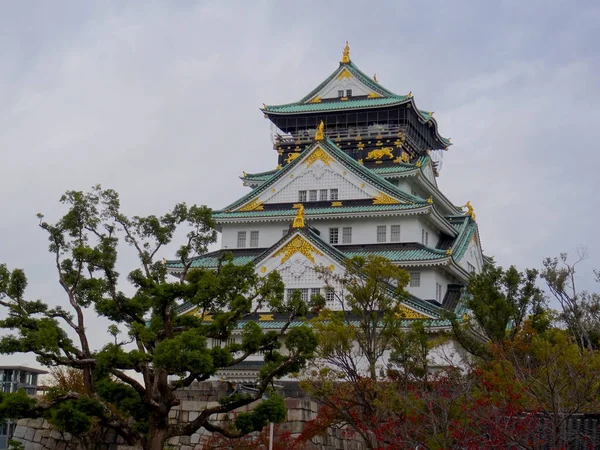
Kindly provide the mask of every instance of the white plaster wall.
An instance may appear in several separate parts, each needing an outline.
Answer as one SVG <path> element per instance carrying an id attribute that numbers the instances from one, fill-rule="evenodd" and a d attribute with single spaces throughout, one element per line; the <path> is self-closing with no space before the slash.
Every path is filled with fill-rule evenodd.
<path id="1" fill-rule="evenodd" d="M 483 258 L 482 254 L 477 237 L 476 232 L 472 237 L 464 256 L 459 262 L 459 265 L 463 268 L 469 273 L 468 263 L 472 264 L 475 268 L 475 272 L 478 273 L 482 271 L 483 265 Z"/>
<path id="2" fill-rule="evenodd" d="M 319 231 L 321 239 L 329 243 L 329 228 L 338 227 L 340 235 L 339 244 L 342 244 L 342 227 L 352 227 L 352 244 L 372 244 L 377 243 L 377 225 L 387 225 L 387 235 L 386 242 L 391 242 L 391 225 L 399 224 L 401 228 L 400 242 L 414 242 L 421 243 L 421 230 L 424 229 L 429 232 L 428 246 L 434 248 L 439 240 L 439 235 L 429 222 L 424 221 L 424 216 L 398 216 L 394 217 L 377 217 L 350 219 L 320 220 L 313 220 L 307 219 L 308 224 Z M 237 249 L 237 231 L 246 231 L 247 235 L 246 247 L 249 247 L 250 237 L 250 231 L 259 230 L 259 247 L 264 248 L 272 246 L 283 236 L 283 230 L 288 228 L 290 223 L 283 221 L 282 222 L 231 224 L 222 224 L 222 248 Z"/>
<path id="3" fill-rule="evenodd" d="M 387 225 L 387 235 L 386 242 L 391 242 L 391 225 L 401 225 L 400 242 L 421 242 L 421 231 L 424 227 L 429 233 L 429 247 L 435 247 L 439 239 L 437 232 L 421 217 L 417 216 L 397 216 L 395 217 L 375 217 L 356 219 L 347 219 L 310 221 L 310 225 L 321 232 L 321 237 L 325 242 L 329 242 L 329 228 L 336 227 L 340 228 L 340 239 L 339 244 L 342 244 L 341 239 L 341 228 L 345 226 L 352 226 L 352 244 L 372 244 L 377 243 L 377 225 Z"/>
<path id="4" fill-rule="evenodd" d="M 259 230 L 259 243 L 258 247 L 263 248 L 270 247 L 283 237 L 283 229 L 288 229 L 289 225 L 287 222 L 278 222 L 276 223 L 254 223 L 232 224 L 223 224 L 221 235 L 222 248 L 234 249 L 237 248 L 237 235 L 238 231 L 246 231 L 246 248 L 250 248 L 250 231 Z"/>

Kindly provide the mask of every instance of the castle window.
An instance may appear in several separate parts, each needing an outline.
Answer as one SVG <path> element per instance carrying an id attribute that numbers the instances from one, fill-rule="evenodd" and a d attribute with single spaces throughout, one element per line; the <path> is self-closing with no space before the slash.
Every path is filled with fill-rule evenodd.
<path id="1" fill-rule="evenodd" d="M 239 231 L 237 235 L 237 247 L 246 247 L 246 232 L 244 231 Z"/>
<path id="2" fill-rule="evenodd" d="M 333 288 L 328 287 L 326 288 L 325 289 L 325 297 L 326 303 L 328 306 L 332 306 L 335 301 L 335 292 Z"/>
<path id="3" fill-rule="evenodd" d="M 344 90 L 338 90 L 338 98 L 340 98 L 344 97 Z"/>
<path id="4" fill-rule="evenodd" d="M 251 231 L 250 234 L 250 247 L 258 247 L 259 243 L 259 231 Z"/>
<path id="5" fill-rule="evenodd" d="M 436 299 L 440 304 L 442 301 L 442 296 L 443 288 L 441 284 L 437 283 L 436 284 Z"/>
<path id="6" fill-rule="evenodd" d="M 328 194 L 328 190 L 326 189 L 321 189 L 319 192 L 319 200 L 322 201 L 327 201 Z"/>
<path id="7" fill-rule="evenodd" d="M 426 246 L 428 245 L 428 232 L 424 229 L 422 229 L 422 244 Z"/>
<path id="8" fill-rule="evenodd" d="M 298 200 L 299 202 L 303 202 L 307 201 L 307 191 L 305 190 L 300 190 L 298 193 Z"/>
<path id="9" fill-rule="evenodd" d="M 410 277 L 410 282 L 409 286 L 412 287 L 420 287 L 421 275 L 421 273 L 419 272 L 411 272 L 409 273 Z"/>
<path id="10" fill-rule="evenodd" d="M 309 193 L 309 201 L 314 202 L 312 201 L 317 201 L 317 190 L 310 190 Z"/>
<path id="11" fill-rule="evenodd" d="M 391 234 L 390 238 L 391 242 L 400 242 L 400 236 L 401 226 L 399 225 L 391 225 Z"/>
<path id="12" fill-rule="evenodd" d="M 347 89 L 346 92 L 346 97 L 351 97 L 352 95 L 352 89 Z"/>
<path id="13" fill-rule="evenodd" d="M 309 289 L 307 288 L 303 288 L 299 289 L 301 293 L 301 300 L 307 302 L 309 299 Z"/>
<path id="14" fill-rule="evenodd" d="M 330 189 L 330 200 L 333 201 L 338 200 L 338 189 Z"/>
<path id="15" fill-rule="evenodd" d="M 377 232 L 376 239 L 377 237 L 377 242 L 380 243 L 386 242 L 387 232 L 387 226 L 385 225 L 380 225 L 378 226 L 377 227 Z"/>
<path id="16" fill-rule="evenodd" d="M 339 236 L 339 230 L 336 226 L 336 228 L 329 228 L 329 243 L 334 244 L 338 244 Z"/>
<path id="17" fill-rule="evenodd" d="M 311 288 L 311 299 L 312 297 L 313 296 L 320 295 L 321 291 L 321 289 L 319 288 Z"/>
<path id="18" fill-rule="evenodd" d="M 345 244 L 350 244 L 352 241 L 352 227 L 343 227 L 342 230 L 342 243 Z"/>

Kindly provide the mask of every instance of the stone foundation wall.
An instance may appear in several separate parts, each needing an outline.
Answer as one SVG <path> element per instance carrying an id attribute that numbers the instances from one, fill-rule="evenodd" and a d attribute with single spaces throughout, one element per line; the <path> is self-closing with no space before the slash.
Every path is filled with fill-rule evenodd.
<path id="1" fill-rule="evenodd" d="M 94 438 L 94 442 L 83 442 L 66 433 L 61 433 L 53 429 L 48 422 L 42 419 L 22 419 L 17 424 L 13 439 L 23 444 L 26 450 L 141 450 L 136 447 L 127 446 L 124 441 L 111 430 L 100 432 Z M 231 384 L 219 382 L 204 382 L 195 384 L 177 394 L 182 403 L 171 410 L 170 419 L 174 422 L 188 422 L 194 420 L 203 409 L 219 404 L 218 400 L 228 395 L 232 390 Z M 277 432 L 289 432 L 292 438 L 298 436 L 308 422 L 316 417 L 319 406 L 317 402 L 309 398 L 294 398 L 286 397 L 287 418 L 286 422 L 277 426 Z M 310 446 L 311 450 L 362 450 L 366 448 L 360 440 L 350 437 L 341 429 L 330 429 L 327 435 L 316 437 Z M 199 450 L 203 448 L 203 443 L 212 438 L 212 434 L 203 429 L 192 435 L 171 438 L 168 442 L 169 450 Z M 298 395 L 297 383 L 286 383 L 281 390 L 282 395 Z M 225 423 L 230 419 L 232 413 L 213 416 L 210 421 Z M 240 412 L 251 410 L 259 401 L 236 410 Z"/>

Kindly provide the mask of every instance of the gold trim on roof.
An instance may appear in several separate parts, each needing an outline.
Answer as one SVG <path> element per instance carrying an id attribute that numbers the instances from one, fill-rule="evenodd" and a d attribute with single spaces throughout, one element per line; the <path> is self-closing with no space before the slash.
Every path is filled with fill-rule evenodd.
<path id="1" fill-rule="evenodd" d="M 300 156 L 300 152 L 292 152 L 294 153 L 289 153 L 285 161 L 288 165 L 290 163 L 299 156 Z"/>
<path id="2" fill-rule="evenodd" d="M 380 204 L 398 204 L 401 202 L 400 201 L 388 195 L 381 192 L 379 192 L 379 194 L 374 196 L 373 201 L 373 205 Z"/>
<path id="3" fill-rule="evenodd" d="M 393 148 L 391 147 L 385 147 L 379 149 L 373 150 L 369 152 L 366 159 L 369 160 L 374 160 L 381 159 L 385 156 L 392 158 L 394 157 L 393 152 Z"/>
<path id="4" fill-rule="evenodd" d="M 337 77 L 338 80 L 348 79 L 352 79 L 353 77 L 353 75 L 348 70 L 344 68 Z"/>
<path id="5" fill-rule="evenodd" d="M 324 255 L 310 243 L 300 235 L 297 235 L 283 247 L 276 252 L 272 257 L 275 258 L 282 255 L 281 264 L 288 260 L 292 256 L 296 253 L 300 253 L 303 255 L 313 263 L 316 264 L 313 254 L 320 256 Z"/>
<path id="6" fill-rule="evenodd" d="M 324 138 L 324 123 L 325 122 L 321 121 L 317 129 L 317 131 L 315 135 L 315 139 L 316 141 L 323 140 Z"/>
<path id="7" fill-rule="evenodd" d="M 381 96 L 381 95 L 373 91 L 372 91 L 366 96 L 369 98 L 380 98 Z"/>
<path id="8" fill-rule="evenodd" d="M 308 102 L 309 103 L 321 103 L 321 97 L 317 96 L 315 97 Z"/>
<path id="9" fill-rule="evenodd" d="M 293 224 L 293 228 L 303 228 L 305 227 L 304 214 L 304 208 L 303 204 L 300 204 L 299 208 L 298 208 L 296 217 L 294 219 Z"/>
<path id="10" fill-rule="evenodd" d="M 263 203 L 257 198 L 255 198 L 255 199 L 241 207 L 241 208 L 237 209 L 238 212 L 251 211 L 260 211 L 264 210 Z"/>
<path id="11" fill-rule="evenodd" d="M 350 49 L 348 41 L 346 41 L 346 44 L 343 50 L 343 54 L 341 59 L 341 63 L 344 64 L 346 64 L 350 62 L 350 58 L 349 53 L 350 55 Z"/>
<path id="12" fill-rule="evenodd" d="M 273 314 L 259 314 L 259 321 L 272 321 L 274 320 L 273 316 L 275 315 Z"/>
<path id="13" fill-rule="evenodd" d="M 411 309 L 402 304 L 400 307 L 401 312 L 398 316 L 408 319 L 428 319 L 429 317 L 421 313 Z"/>
<path id="14" fill-rule="evenodd" d="M 323 161 L 327 166 L 330 166 L 330 162 L 334 159 L 328 154 L 322 148 L 318 147 L 312 152 L 308 156 L 303 163 L 307 163 L 307 168 L 311 166 L 315 161 L 319 160 Z"/>

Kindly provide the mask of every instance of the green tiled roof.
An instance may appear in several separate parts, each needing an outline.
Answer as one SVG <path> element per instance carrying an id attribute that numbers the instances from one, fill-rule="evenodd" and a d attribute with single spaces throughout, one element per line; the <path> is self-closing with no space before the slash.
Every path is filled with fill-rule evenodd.
<path id="1" fill-rule="evenodd" d="M 342 150 L 332 141 L 328 138 L 318 141 L 302 152 L 300 156 L 275 173 L 269 180 L 244 196 L 216 213 L 237 209 L 269 188 L 276 181 L 286 175 L 298 165 L 303 160 L 304 152 L 310 152 L 315 145 L 319 145 L 338 160 L 342 164 L 361 178 L 365 179 L 379 188 L 383 192 L 394 197 L 408 202 L 421 203 L 426 203 L 424 200 L 404 192 L 383 178 L 374 173 L 369 169 L 360 164 Z"/>
<path id="2" fill-rule="evenodd" d="M 428 260 L 443 259 L 448 257 L 444 251 L 426 248 L 420 248 L 420 249 L 381 251 L 359 251 L 343 252 L 349 258 L 356 256 L 375 255 L 387 258 L 392 261 L 421 261 Z"/>
<path id="3" fill-rule="evenodd" d="M 405 210 L 421 208 L 427 205 L 422 204 L 402 204 L 380 205 L 349 206 L 333 207 L 310 208 L 308 203 L 304 211 L 305 216 L 315 216 L 329 214 L 349 213 L 372 212 Z M 235 218 L 260 217 L 294 216 L 298 213 L 297 209 L 287 209 L 285 210 L 263 210 L 231 212 L 217 212 L 213 214 L 214 219 Z"/>
<path id="4" fill-rule="evenodd" d="M 279 105 L 268 106 L 263 110 L 267 113 L 290 114 L 297 113 L 334 111 L 343 109 L 370 108 L 400 104 L 409 101 L 409 97 L 405 96 L 395 96 L 393 97 L 387 97 L 360 99 L 352 99 L 344 101 L 325 101 L 318 103 L 294 103 Z"/>
<path id="5" fill-rule="evenodd" d="M 381 174 L 398 173 L 414 171 L 420 168 L 425 167 L 429 160 L 429 156 L 420 156 L 418 160 L 413 163 L 400 163 L 393 166 L 378 167 L 374 167 L 368 168 L 373 172 L 377 174 Z M 417 168 L 416 164 L 419 160 L 421 162 L 421 166 Z"/>
<path id="6" fill-rule="evenodd" d="M 426 319 L 422 321 L 426 328 L 431 327 L 451 327 L 451 321 L 444 319 Z M 281 321 L 254 321 L 261 329 L 280 329 L 287 323 Z M 302 321 L 294 321 L 290 323 L 290 327 L 298 327 L 303 325 L 307 325 L 307 323 Z M 403 327 L 410 327 L 413 322 L 414 324 L 414 319 L 412 320 L 402 320 L 401 323 Z M 235 325 L 237 329 L 242 329 L 246 322 L 239 322 Z M 360 325 L 358 321 L 348 321 L 348 325 L 358 326 Z M 309 327 L 310 323 L 308 323 Z"/>
<path id="7" fill-rule="evenodd" d="M 471 239 L 477 229 L 477 225 L 473 220 L 469 219 L 470 220 L 466 221 L 463 229 L 457 238 L 453 246 L 452 251 L 453 257 L 457 262 L 463 257 L 467 249 Z"/>
<path id="8" fill-rule="evenodd" d="M 219 265 L 220 257 L 222 252 L 213 252 L 220 254 L 214 255 L 213 253 L 194 258 L 192 262 L 191 268 L 215 268 Z M 255 259 L 257 255 L 234 256 L 232 261 L 234 265 L 243 265 L 251 262 Z M 183 268 L 183 263 L 178 260 L 172 260 L 166 262 L 168 268 L 173 269 L 178 269 Z"/>
<path id="9" fill-rule="evenodd" d="M 372 108 L 384 106 L 388 106 L 405 103 L 412 103 L 413 108 L 424 122 L 432 121 L 435 126 L 435 134 L 446 147 L 452 145 L 449 139 L 442 137 L 437 130 L 437 122 L 432 116 L 431 112 L 420 110 L 416 107 L 413 96 L 407 95 L 399 95 L 385 88 L 358 69 L 358 67 L 351 62 L 344 64 L 340 64 L 338 68 L 313 90 L 299 101 L 294 103 L 278 105 L 267 105 L 261 110 L 268 114 L 287 114 L 321 112 L 341 110 L 345 109 Z M 347 69 L 356 79 L 381 96 L 377 98 L 350 99 L 345 101 L 324 101 L 317 103 L 307 103 L 315 96 L 344 69 Z"/>
<path id="10" fill-rule="evenodd" d="M 265 181 L 269 179 L 276 174 L 278 170 L 274 169 L 275 170 L 268 171 L 252 174 L 244 174 L 246 175 L 240 178 L 251 181 Z"/>

